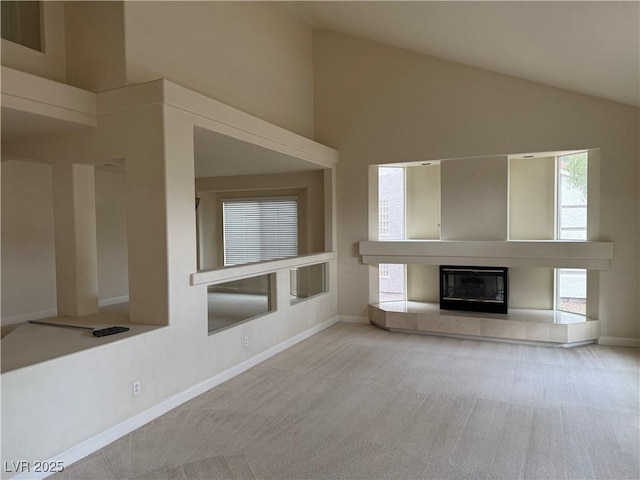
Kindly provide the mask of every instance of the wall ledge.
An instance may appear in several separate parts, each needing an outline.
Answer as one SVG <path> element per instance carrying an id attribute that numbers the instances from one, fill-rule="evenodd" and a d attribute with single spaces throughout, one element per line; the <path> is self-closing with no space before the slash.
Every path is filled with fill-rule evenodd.
<path id="1" fill-rule="evenodd" d="M 330 261 L 337 258 L 336 252 L 322 252 L 318 253 L 305 255 L 261 262 L 203 270 L 198 272 L 192 273 L 190 277 L 190 283 L 192 286 L 238 280 L 264 274 L 276 272 L 278 270 L 290 268 L 297 268 Z"/>
<path id="2" fill-rule="evenodd" d="M 121 296 L 102 299 L 100 299 L 98 303 L 99 307 L 108 306 L 124 303 L 129 302 L 129 294 Z"/>
<path id="3" fill-rule="evenodd" d="M 97 106 L 96 94 L 62 83 L 10 68 L 2 65 L 1 70 L 2 81 L 1 90 L 3 117 L 3 135 L 6 139 L 19 138 L 25 136 L 61 132 L 97 126 Z M 24 123 L 28 123 L 28 128 L 24 128 Z M 21 127 L 19 131 L 14 131 L 17 127 Z"/>
<path id="4" fill-rule="evenodd" d="M 363 263 L 373 265 L 382 263 L 401 264 L 498 266 L 512 267 L 579 268 L 597 270 L 608 270 L 613 256 L 613 242 L 601 242 L 591 241 L 457 241 L 422 240 L 408 240 L 404 241 L 359 241 L 359 250 Z"/>
<path id="5" fill-rule="evenodd" d="M 57 316 L 57 308 L 52 308 L 44 310 L 28 312 L 12 315 L 2 317 L 2 325 L 5 326 L 18 324 L 26 322 L 30 320 L 36 320 Z"/>
<path id="6" fill-rule="evenodd" d="M 127 86 L 97 94 L 97 107 L 98 115 L 106 115 L 156 105 L 167 106 L 191 115 L 195 126 L 252 144 L 256 145 L 304 160 L 326 168 L 331 168 L 337 166 L 339 154 L 336 150 L 232 107 L 214 99 L 176 84 L 166 79 L 160 79 L 144 83 Z"/>

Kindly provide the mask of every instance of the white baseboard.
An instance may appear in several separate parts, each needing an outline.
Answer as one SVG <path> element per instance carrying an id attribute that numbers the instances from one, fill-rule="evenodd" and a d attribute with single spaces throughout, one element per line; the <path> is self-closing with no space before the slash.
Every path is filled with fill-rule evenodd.
<path id="1" fill-rule="evenodd" d="M 321 323 L 252 357 L 251 358 L 185 390 L 126 420 L 49 459 L 47 463 L 60 462 L 67 467 L 148 423 L 184 403 L 229 380 L 273 356 L 285 350 L 319 332 L 336 324 L 340 319 L 336 316 Z M 37 480 L 47 478 L 52 473 L 44 473 L 25 472 L 13 475 L 12 480 Z"/>
<path id="2" fill-rule="evenodd" d="M 99 307 L 101 307 L 113 305 L 122 303 L 129 302 L 129 295 L 125 295 L 123 296 L 115 297 L 99 300 Z"/>
<path id="3" fill-rule="evenodd" d="M 340 315 L 339 317 L 339 321 L 342 322 L 350 323 L 365 324 L 369 324 L 370 322 L 368 318 L 367 317 L 351 316 Z"/>
<path id="4" fill-rule="evenodd" d="M 615 346 L 636 347 L 640 347 L 640 338 L 625 337 L 621 337 L 601 336 L 598 340 L 598 345 Z"/>
<path id="5" fill-rule="evenodd" d="M 30 320 L 37 320 L 45 318 L 57 316 L 57 309 L 55 308 L 50 309 L 7 316 L 2 317 L 2 322 L 1 320 L 3 326 L 10 325 L 27 322 Z"/>

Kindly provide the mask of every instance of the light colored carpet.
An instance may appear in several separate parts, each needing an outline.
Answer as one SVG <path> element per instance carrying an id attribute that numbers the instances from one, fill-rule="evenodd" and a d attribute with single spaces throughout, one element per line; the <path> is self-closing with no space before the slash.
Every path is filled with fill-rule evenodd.
<path id="1" fill-rule="evenodd" d="M 385 332 L 370 326 L 339 323 L 174 410 L 73 465 L 53 479 L 157 478 L 168 479 L 258 478 L 271 479 L 639 479 L 639 358 L 637 349 L 590 346 L 566 349 Z"/>

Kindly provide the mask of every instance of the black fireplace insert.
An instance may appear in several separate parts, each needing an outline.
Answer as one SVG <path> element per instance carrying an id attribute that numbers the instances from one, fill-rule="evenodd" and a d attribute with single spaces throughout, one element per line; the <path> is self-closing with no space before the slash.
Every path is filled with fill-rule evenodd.
<path id="1" fill-rule="evenodd" d="M 456 266 L 440 265 L 440 309 L 500 313 L 507 313 L 508 307 L 508 268 L 504 267 Z"/>

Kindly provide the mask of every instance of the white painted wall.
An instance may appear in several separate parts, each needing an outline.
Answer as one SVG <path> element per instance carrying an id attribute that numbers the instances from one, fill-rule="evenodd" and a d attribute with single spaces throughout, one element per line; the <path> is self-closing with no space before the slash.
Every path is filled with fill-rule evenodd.
<path id="1" fill-rule="evenodd" d="M 75 317 L 97 313 L 99 304 L 96 226 L 95 187 L 94 167 L 90 165 L 73 163 L 57 160 L 52 165 L 53 179 L 54 232 L 55 236 L 57 312 L 58 316 L 71 316 Z"/>
<path id="2" fill-rule="evenodd" d="M 91 91 L 97 92 L 121 87 L 126 84 L 125 63 L 124 8 L 124 1 L 102 1 L 80 2 L 69 1 L 64 4 L 65 22 L 67 83 Z"/>
<path id="3" fill-rule="evenodd" d="M 412 301 L 435 303 L 439 303 L 439 266 L 410 264 L 407 267 L 407 300 Z"/>
<path id="4" fill-rule="evenodd" d="M 555 188 L 555 157 L 546 157 L 542 158 L 522 159 L 509 159 L 509 240 L 550 240 L 554 239 L 555 222 L 554 201 L 556 195 Z"/>
<path id="5" fill-rule="evenodd" d="M 526 159 L 509 159 L 509 240 L 550 240 L 554 238 L 555 178 L 555 157 L 550 157 Z M 510 268 L 509 273 L 509 306 L 518 308 L 552 309 L 554 305 L 554 270 L 541 268 Z"/>
<path id="6" fill-rule="evenodd" d="M 5 161 L 2 166 L 2 326 L 56 314 L 56 264 L 54 246 L 54 221 L 51 164 L 21 161 Z M 128 278 L 126 236 L 125 185 L 123 174 L 97 171 L 95 176 L 96 196 L 96 230 L 98 250 L 98 277 L 99 299 L 103 301 L 128 295 Z"/>
<path id="7" fill-rule="evenodd" d="M 431 239 L 440 240 L 441 206 L 441 194 L 440 165 L 431 165 L 427 166 L 406 167 L 406 239 Z"/>
<path id="8" fill-rule="evenodd" d="M 628 106 L 537 84 L 447 61 L 326 31 L 315 31 L 314 35 L 315 139 L 338 149 L 341 154 L 338 190 L 338 246 L 341 284 L 339 306 L 340 315 L 365 316 L 369 297 L 369 267 L 361 263 L 353 244 L 368 238 L 368 166 L 376 164 L 527 152 L 601 148 L 600 206 L 600 238 L 613 241 L 615 251 L 610 270 L 600 273 L 600 297 L 599 316 L 604 336 L 639 338 L 639 307 L 636 297 L 640 283 L 638 265 L 640 236 L 638 219 L 639 120 L 638 108 Z"/>
<path id="9" fill-rule="evenodd" d="M 441 165 L 429 165 L 406 167 L 406 234 L 408 239 L 427 239 L 440 240 L 441 204 Z M 409 264 L 406 271 L 406 300 L 439 303 L 439 271 L 437 266 Z"/>
<path id="10" fill-rule="evenodd" d="M 441 162 L 441 240 L 506 240 L 508 228 L 508 158 L 504 156 L 450 160 Z"/>
<path id="11" fill-rule="evenodd" d="M 292 9 L 276 2 L 234 2 L 128 1 L 66 2 L 48 1 L 43 3 L 44 36 L 45 52 L 38 52 L 2 39 L 2 65 L 93 91 L 101 91 L 163 78 L 168 79 L 258 117 L 310 138 L 313 134 L 313 97 L 312 30 Z"/>
<path id="12" fill-rule="evenodd" d="M 287 8 L 275 2 L 151 2 L 125 2 L 124 7 L 126 50 L 126 74 L 128 83 L 133 84 L 164 78 L 224 102 L 229 105 L 307 137 L 313 137 L 313 107 L 312 36 L 311 29 Z"/>
<path id="13" fill-rule="evenodd" d="M 49 316 L 56 313 L 56 285 L 52 180 L 52 170 L 50 164 L 21 161 L 6 161 L 1 163 L 2 175 L 2 211 L 1 215 L 2 275 L 2 326 L 25 321 L 30 318 Z"/>
<path id="14" fill-rule="evenodd" d="M 554 309 L 554 269 L 548 268 L 536 268 L 514 267 L 509 269 L 508 273 L 509 279 L 509 308 L 540 309 Z"/>
<path id="15" fill-rule="evenodd" d="M 96 170 L 95 175 L 96 209 L 96 217 L 98 265 L 98 277 L 99 297 L 101 301 L 118 298 L 128 295 L 128 267 L 126 217 L 126 186 L 124 174 L 120 172 L 112 172 Z"/>

